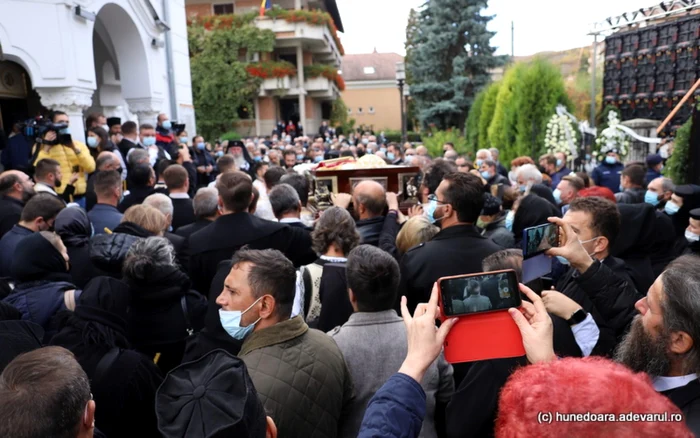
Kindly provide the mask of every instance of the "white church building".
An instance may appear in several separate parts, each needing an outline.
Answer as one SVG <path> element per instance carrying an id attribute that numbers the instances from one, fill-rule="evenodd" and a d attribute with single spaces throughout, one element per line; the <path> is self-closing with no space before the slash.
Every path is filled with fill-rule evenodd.
<path id="1" fill-rule="evenodd" d="M 121 117 L 122 123 L 128 120 L 155 125 L 157 116 L 161 112 L 168 114 L 171 119 L 186 124 L 190 136 L 196 131 L 192 93 L 184 0 L 0 0 L 0 126 L 8 133 L 13 123 L 53 110 L 63 111 L 70 115 L 72 136 L 83 141 L 84 117 L 91 112 L 102 112 L 108 117 Z"/>

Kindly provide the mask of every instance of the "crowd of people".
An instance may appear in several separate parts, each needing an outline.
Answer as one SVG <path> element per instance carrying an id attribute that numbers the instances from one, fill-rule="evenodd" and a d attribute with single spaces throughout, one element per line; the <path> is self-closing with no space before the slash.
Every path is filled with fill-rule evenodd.
<path id="1" fill-rule="evenodd" d="M 86 119 L 87 145 L 71 138 L 69 116 L 56 111 L 51 121 L 66 128 L 44 131 L 32 145 L 18 129 L 7 143 L 0 180 L 0 432 L 2 437 L 219 437 L 528 437 L 585 436 L 685 437 L 700 433 L 700 198 L 700 186 L 676 184 L 661 174 L 663 159 L 654 153 L 643 163 L 624 163 L 613 149 L 590 174 L 568 170 L 571 159 L 562 153 L 499 162 L 498 149 L 478 150 L 472 160 L 445 143 L 442 157 L 431 157 L 424 145 L 389 143 L 370 133 L 339 134 L 325 124 L 310 138 L 295 124 L 281 124 L 271 137 L 209 143 L 161 114 L 152 126 L 92 114 Z M 438 278 L 506 269 L 516 271 L 523 307 L 507 310 L 521 333 L 526 356 L 449 364 L 441 348 L 456 318 L 439 323 Z M 403 198 L 375 181 L 363 180 L 349 193 L 334 193 L 329 209 L 316 205 L 307 166 L 331 158 L 375 155 L 389 164 L 419 167 L 417 201 L 407 209 Z M 559 227 L 559 245 L 546 251 L 553 265 L 550 273 L 524 284 L 523 230 L 548 222 Z M 490 310 L 492 299 L 477 283 L 462 290 L 473 311 Z M 559 414 L 605 415 L 577 422 L 560 420 Z M 494 299 L 508 300 L 517 292 L 500 283 Z M 638 422 L 621 420 L 625 414 L 643 415 Z"/>

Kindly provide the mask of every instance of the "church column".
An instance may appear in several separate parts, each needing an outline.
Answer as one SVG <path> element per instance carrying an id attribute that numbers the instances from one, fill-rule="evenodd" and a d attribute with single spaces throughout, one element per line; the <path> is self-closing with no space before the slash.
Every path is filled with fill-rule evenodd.
<path id="1" fill-rule="evenodd" d="M 54 111 L 61 111 L 65 113 L 69 116 L 70 122 L 71 135 L 73 139 L 85 143 L 84 111 L 92 105 L 92 97 L 95 90 L 78 87 L 62 87 L 58 88 L 48 87 L 37 87 L 36 90 L 40 97 L 42 105 Z"/>
<path id="2" fill-rule="evenodd" d="M 299 94 L 298 99 L 299 107 L 300 123 L 303 128 L 304 135 L 308 135 L 308 130 L 309 128 L 306 119 L 306 95 L 305 84 L 304 65 L 302 44 L 300 42 L 296 49 L 297 57 L 297 63 L 298 85 Z"/>
<path id="3" fill-rule="evenodd" d="M 139 125 L 148 124 L 155 126 L 157 125 L 157 116 L 164 111 L 162 111 L 163 100 L 154 98 L 138 98 L 136 99 L 126 99 L 129 106 L 129 111 L 137 115 Z"/>

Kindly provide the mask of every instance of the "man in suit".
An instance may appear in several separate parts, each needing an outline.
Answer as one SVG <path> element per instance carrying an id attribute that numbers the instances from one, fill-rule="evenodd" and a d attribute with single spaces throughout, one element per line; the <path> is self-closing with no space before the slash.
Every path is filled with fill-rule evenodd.
<path id="1" fill-rule="evenodd" d="M 172 225 L 173 231 L 177 231 L 181 227 L 195 222 L 195 216 L 193 207 L 193 203 L 188 194 L 189 188 L 189 180 L 187 170 L 182 166 L 178 164 L 174 164 L 167 167 L 163 174 L 163 178 L 173 205 L 173 210 Z"/>
<path id="2" fill-rule="evenodd" d="M 97 176 L 100 172 L 113 171 L 117 171 L 120 176 L 120 182 L 122 171 L 121 164 L 118 157 L 115 153 L 107 151 L 102 151 L 98 156 L 96 160 L 96 171 L 90 175 L 87 181 L 86 195 L 86 210 L 90 212 L 97 202 L 97 197 L 95 187 L 95 181 Z"/>
<path id="3" fill-rule="evenodd" d="M 278 184 L 270 191 L 268 195 L 272 210 L 275 216 L 280 223 L 285 223 L 292 227 L 297 227 L 310 232 L 312 228 L 305 226 L 301 219 L 301 202 L 295 189 L 290 184 Z"/>
<path id="4" fill-rule="evenodd" d="M 187 268 L 189 264 L 188 240 L 181 236 L 172 233 L 173 205 L 171 198 L 161 193 L 154 193 L 146 198 L 143 202 L 143 205 L 148 205 L 155 208 L 163 214 L 166 218 L 166 225 L 162 236 L 169 240 L 176 252 L 178 261 L 183 272 L 187 272 Z"/>
<path id="5" fill-rule="evenodd" d="M 480 178 L 472 174 L 453 172 L 444 176 L 427 208 L 432 212 L 432 219 L 439 224 L 441 231 L 429 242 L 420 245 L 408 251 L 401 260 L 401 283 L 399 296 L 406 295 L 409 307 L 413 312 L 418 303 L 425 302 L 429 299 L 433 285 L 438 278 L 449 276 L 482 272 L 482 259 L 502 248 L 489 239 L 481 236 L 475 225 L 483 206 L 483 184 Z"/>
<path id="6" fill-rule="evenodd" d="M 155 182 L 155 173 L 151 167 L 147 164 L 139 164 L 129 171 L 129 175 L 131 183 L 129 187 L 129 191 L 120 203 L 118 208 L 120 212 L 124 213 L 131 206 L 143 203 L 146 198 L 155 192 L 154 188 Z"/>
<path id="7" fill-rule="evenodd" d="M 18 223 L 25 203 L 35 194 L 34 187 L 34 183 L 29 176 L 20 171 L 15 170 L 11 170 L 0 173 L 0 238 Z"/>
<path id="8" fill-rule="evenodd" d="M 115 171 L 101 171 L 94 177 L 94 191 L 97 198 L 96 203 L 92 209 L 88 212 L 88 217 L 93 227 L 95 235 L 106 233 L 105 229 L 114 230 L 121 222 L 123 215 L 117 208 L 123 189 L 120 175 Z"/>
<path id="9" fill-rule="evenodd" d="M 137 126 L 135 122 L 131 121 L 126 121 L 121 127 L 122 139 L 118 146 L 122 156 L 126 158 L 130 150 L 138 146 L 139 142 L 139 138 Z"/>
<path id="10" fill-rule="evenodd" d="M 658 277 L 646 296 L 637 301 L 635 306 L 639 314 L 635 316 L 629 332 L 619 346 L 615 354 L 615 359 L 636 372 L 645 372 L 651 377 L 655 389 L 666 396 L 682 411 L 685 423 L 695 436 L 700 435 L 700 383 L 697 378 L 700 371 L 700 305 L 700 272 L 697 268 L 700 258 L 686 254 L 670 264 L 664 272 Z"/>
<path id="11" fill-rule="evenodd" d="M 196 219 L 193 223 L 178 228 L 175 233 L 180 236 L 188 238 L 193 234 L 212 223 L 219 216 L 218 207 L 218 191 L 214 188 L 200 188 L 194 198 L 193 203 L 193 211 Z"/>
<path id="12" fill-rule="evenodd" d="M 239 170 L 221 175 L 217 184 L 219 195 L 219 210 L 221 215 L 215 222 L 190 236 L 190 275 L 194 288 L 201 293 L 206 294 L 216 273 L 218 263 L 229 260 L 234 252 L 246 245 L 253 249 L 279 249 L 293 262 L 296 267 L 312 263 L 317 257 L 311 247 L 311 241 L 309 233 L 301 229 L 261 219 L 249 214 L 248 210 L 253 198 L 253 185 L 249 176 Z"/>

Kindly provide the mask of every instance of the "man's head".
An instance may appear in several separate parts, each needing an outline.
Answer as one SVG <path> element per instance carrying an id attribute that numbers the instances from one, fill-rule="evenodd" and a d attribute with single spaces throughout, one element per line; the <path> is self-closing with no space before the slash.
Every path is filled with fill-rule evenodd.
<path id="1" fill-rule="evenodd" d="M 642 188 L 645 183 L 646 172 L 643 166 L 636 164 L 630 164 L 622 170 L 621 179 L 621 185 L 622 189 Z"/>
<path id="2" fill-rule="evenodd" d="M 376 247 L 369 245 L 361 245 L 349 252 L 346 268 L 346 274 L 350 301 L 355 312 L 379 312 L 392 309 L 396 301 L 400 277 L 399 265 L 394 258 L 386 252 Z"/>
<path id="3" fill-rule="evenodd" d="M 167 230 L 170 226 L 172 222 L 173 214 L 173 206 L 172 199 L 168 196 L 164 194 L 160 193 L 155 193 L 145 198 L 142 205 L 150 206 L 161 212 L 165 216 L 166 222 L 163 232 Z"/>
<path id="4" fill-rule="evenodd" d="M 589 197 L 583 198 L 579 197 L 573 200 L 568 211 L 563 217 L 563 221 L 570 225 L 580 241 L 583 247 L 592 258 L 603 260 L 608 257 L 610 249 L 614 243 L 615 239 L 619 232 L 621 222 L 620 215 L 616 205 L 609 200 L 599 197 Z"/>
<path id="5" fill-rule="evenodd" d="M 65 124 L 70 125 L 70 119 L 68 115 L 64 112 L 60 111 L 54 111 L 51 116 L 52 122 L 52 123 L 57 124 Z"/>
<path id="6" fill-rule="evenodd" d="M 164 214 L 159 210 L 150 205 L 144 204 L 131 205 L 125 212 L 122 218 L 121 223 L 130 222 L 141 227 L 154 236 L 162 236 L 169 225 L 169 224 Z"/>
<path id="7" fill-rule="evenodd" d="M 660 177 L 656 178 L 649 183 L 647 189 L 649 193 L 653 194 L 650 200 L 659 202 L 664 203 L 670 200 L 675 190 L 675 185 L 670 178 Z"/>
<path id="8" fill-rule="evenodd" d="M 559 169 L 565 167 L 567 163 L 567 155 L 563 152 L 557 152 L 554 154 L 557 161 L 556 163 L 557 169 Z"/>
<path id="9" fill-rule="evenodd" d="M 312 247 L 315 252 L 322 255 L 327 255 L 329 252 L 335 255 L 347 256 L 348 253 L 359 244 L 360 236 L 357 230 L 355 221 L 347 210 L 339 207 L 331 207 L 323 213 L 316 223 L 314 229 L 311 234 L 312 242 Z"/>
<path id="10" fill-rule="evenodd" d="M 464 157 L 458 157 L 455 161 L 455 163 L 457 167 L 457 171 L 465 173 L 468 173 L 472 168 L 472 163 L 469 161 Z"/>
<path id="11" fill-rule="evenodd" d="M 275 216 L 278 220 L 285 218 L 300 218 L 301 210 L 301 203 L 295 189 L 291 186 L 287 184 L 278 184 L 270 191 L 268 195 L 272 210 Z"/>
<path id="12" fill-rule="evenodd" d="M 279 167 L 270 167 L 265 173 L 263 178 L 266 186 L 269 191 L 275 186 L 280 183 L 282 176 L 286 175 L 287 171 L 283 168 Z"/>
<path id="13" fill-rule="evenodd" d="M 127 165 L 130 172 L 135 166 L 140 165 L 145 165 L 149 166 L 150 160 L 148 151 L 140 148 L 130 149 L 127 160 Z"/>
<path id="14" fill-rule="evenodd" d="M 193 207 L 195 216 L 199 220 L 208 220 L 213 221 L 218 215 L 218 192 L 216 188 L 203 187 L 198 190 L 193 200 Z"/>
<path id="15" fill-rule="evenodd" d="M 382 215 L 386 207 L 386 194 L 383 186 L 375 181 L 369 180 L 364 180 L 357 184 L 353 190 L 353 205 L 356 216 L 360 219 L 367 219 L 377 217 Z"/>
<path id="16" fill-rule="evenodd" d="M 389 143 L 387 147 L 387 154 L 386 152 L 387 159 L 393 162 L 397 160 L 402 158 L 402 151 L 400 145 L 399 145 L 395 143 Z"/>
<path id="17" fill-rule="evenodd" d="M 23 208 L 20 218 L 19 224 L 35 232 L 53 230 L 55 219 L 58 213 L 65 208 L 65 203 L 57 197 L 48 193 L 40 193 L 30 199 Z"/>
<path id="18" fill-rule="evenodd" d="M 540 157 L 540 164 L 545 170 L 547 174 L 551 175 L 557 171 L 557 158 L 552 154 L 547 154 Z"/>
<path id="19" fill-rule="evenodd" d="M 156 132 L 153 126 L 149 124 L 141 124 L 139 132 L 141 143 L 145 146 L 151 146 L 155 144 Z"/>
<path id="20" fill-rule="evenodd" d="M 117 206 L 121 198 L 122 192 L 122 185 L 121 176 L 115 171 L 102 171 L 95 174 L 94 179 L 94 190 L 97 197 L 97 203 L 102 204 Z"/>
<path id="21" fill-rule="evenodd" d="M 280 160 L 280 153 L 279 151 L 275 149 L 271 149 L 268 153 L 267 155 L 271 164 L 278 166 L 280 166 L 281 165 Z"/>
<path id="22" fill-rule="evenodd" d="M 304 176 L 296 173 L 287 173 L 280 178 L 280 183 L 287 184 L 291 186 L 296 190 L 302 205 L 302 207 L 306 207 L 308 202 L 309 192 L 309 183 L 308 179 Z"/>
<path id="23" fill-rule="evenodd" d="M 11 170 L 0 173 L 0 196 L 5 196 L 10 197 L 25 203 L 35 194 L 34 187 L 34 183 L 28 175 L 20 171 L 14 170 Z"/>
<path id="24" fill-rule="evenodd" d="M 60 187 L 62 183 L 62 174 L 59 161 L 51 159 L 43 159 L 38 161 L 35 167 L 35 174 L 34 178 L 37 183 L 41 182 L 52 188 Z"/>
<path id="25" fill-rule="evenodd" d="M 123 137 L 127 138 L 133 141 L 137 141 L 138 137 L 138 133 L 137 124 L 132 121 L 128 121 L 121 125 L 121 130 Z"/>
<path id="26" fill-rule="evenodd" d="M 220 176 L 217 182 L 216 186 L 219 196 L 219 209 L 222 214 L 238 213 L 247 211 L 252 201 L 253 195 L 253 187 L 251 179 L 245 173 L 238 171 L 233 171 Z"/>
<path id="27" fill-rule="evenodd" d="M 96 164 L 96 169 L 100 171 L 110 171 L 115 170 L 120 173 L 121 164 L 117 155 L 113 152 L 103 151 L 98 156 L 95 162 Z"/>
<path id="28" fill-rule="evenodd" d="M 163 178 L 169 192 L 172 193 L 187 193 L 189 189 L 189 178 L 187 170 L 182 166 L 178 164 L 173 164 L 166 169 L 163 173 Z"/>
<path id="29" fill-rule="evenodd" d="M 524 192 L 530 187 L 535 184 L 540 184 L 542 181 L 542 175 L 538 169 L 532 164 L 526 164 L 519 167 L 516 173 L 516 180 L 519 187 L 520 192 Z"/>
<path id="30" fill-rule="evenodd" d="M 496 148 L 490 148 L 489 151 L 491 155 L 491 159 L 494 161 L 498 162 L 500 153 L 499 154 L 499 150 Z"/>
<path id="31" fill-rule="evenodd" d="M 456 225 L 463 224 L 474 224 L 477 220 L 483 208 L 484 203 L 483 192 L 483 185 L 480 178 L 472 174 L 467 174 L 458 172 L 454 172 L 446 175 L 435 192 L 435 196 L 437 201 L 437 206 L 433 214 L 434 218 L 440 220 L 440 227 L 443 229 Z"/>
<path id="32" fill-rule="evenodd" d="M 443 149 L 442 147 L 443 153 L 450 151 L 455 151 L 454 144 L 450 142 L 447 142 L 443 144 Z"/>
<path id="33" fill-rule="evenodd" d="M 428 151 L 426 147 L 422 145 L 420 145 L 416 147 L 415 152 L 416 150 L 416 155 L 421 156 L 428 156 Z"/>
<path id="34" fill-rule="evenodd" d="M 646 163 L 648 168 L 657 172 L 661 172 L 664 166 L 663 165 L 663 158 L 658 154 L 651 154 L 647 156 Z"/>
<path id="35" fill-rule="evenodd" d="M 495 161 L 491 160 L 484 160 L 481 164 L 479 169 L 482 177 L 488 181 L 496 175 L 497 175 L 497 165 Z"/>
<path id="36" fill-rule="evenodd" d="M 131 169 L 129 173 L 131 181 L 135 186 L 143 188 L 148 187 L 153 187 L 155 184 L 155 173 L 151 167 L 147 164 L 138 164 Z"/>
<path id="37" fill-rule="evenodd" d="M 500 199 L 494 196 L 489 193 L 484 193 L 484 203 L 479 219 L 482 222 L 486 225 L 491 223 L 495 220 L 501 215 L 502 207 L 502 203 Z"/>
<path id="38" fill-rule="evenodd" d="M 90 113 L 86 118 L 86 123 L 85 123 L 87 130 L 95 127 L 103 127 L 107 125 L 106 117 L 101 113 Z"/>
<path id="39" fill-rule="evenodd" d="M 455 162 L 459 156 L 457 152 L 453 150 L 449 150 L 444 153 L 444 158 L 453 162 Z"/>
<path id="40" fill-rule="evenodd" d="M 262 161 L 256 161 L 253 165 L 254 172 L 256 176 L 259 180 L 263 180 L 265 174 L 269 168 L 269 163 Z"/>
<path id="41" fill-rule="evenodd" d="M 223 311 L 243 311 L 239 324 L 240 328 L 254 325 L 253 331 L 258 331 L 289 319 L 291 315 L 296 289 L 296 272 L 292 263 L 279 250 L 253 250 L 245 248 L 235 252 L 232 261 L 232 268 L 224 283 L 224 288 L 216 301 Z"/>
<path id="42" fill-rule="evenodd" d="M 584 189 L 584 182 L 577 176 L 571 174 L 562 178 L 554 193 L 555 200 L 560 201 L 559 203 L 563 205 L 568 205 L 578 196 L 578 192 Z M 558 194 L 559 199 L 556 198 Z"/>
<path id="43" fill-rule="evenodd" d="M 170 129 L 172 125 L 167 114 L 162 113 L 158 115 L 157 120 L 157 124 L 165 129 Z"/>
<path id="44" fill-rule="evenodd" d="M 650 288 L 645 298 L 640 299 L 635 306 L 639 313 L 633 320 L 630 330 L 616 351 L 614 358 L 634 371 L 643 371 L 652 376 L 686 375 L 700 372 L 700 286 L 700 273 L 697 268 L 700 258 L 688 255 L 680 257 L 670 264 Z"/>
<path id="45" fill-rule="evenodd" d="M 476 165 L 479 169 L 480 168 L 482 163 L 487 160 L 491 160 L 492 159 L 490 151 L 487 149 L 481 149 L 477 151 L 476 156 Z"/>
<path id="46" fill-rule="evenodd" d="M 0 376 L 0 437 L 31 437 L 82 438 L 93 437 L 94 428 L 95 403 L 92 399 L 89 379 L 71 352 L 61 347 L 53 346 L 42 348 L 17 356 L 4 370 Z"/>
<path id="47" fill-rule="evenodd" d="M 163 183 L 164 185 L 164 174 L 167 169 L 176 163 L 172 161 L 163 159 L 156 166 L 156 170 L 158 177 L 158 183 Z"/>
<path id="48" fill-rule="evenodd" d="M 434 194 L 446 174 L 457 172 L 457 168 L 454 162 L 439 158 L 430 165 L 424 171 L 420 189 L 421 201 L 422 203 L 426 203 L 429 195 Z"/>
<path id="49" fill-rule="evenodd" d="M 232 156 L 227 154 L 220 157 L 217 161 L 217 167 L 219 170 L 220 174 L 223 174 L 231 172 L 235 170 L 235 160 Z"/>

